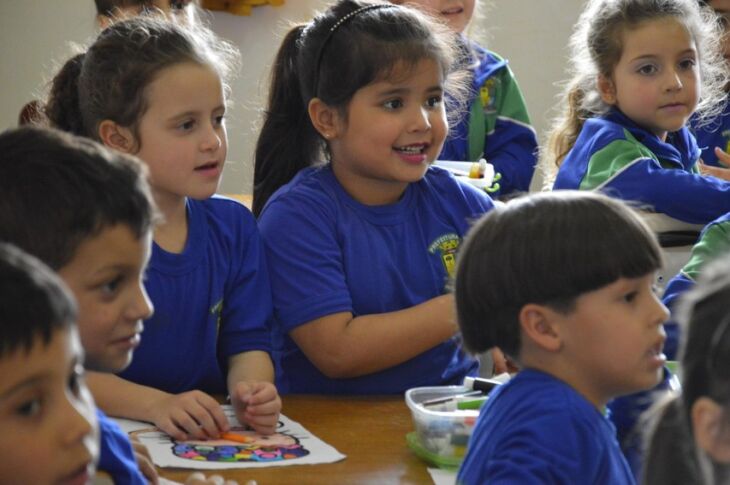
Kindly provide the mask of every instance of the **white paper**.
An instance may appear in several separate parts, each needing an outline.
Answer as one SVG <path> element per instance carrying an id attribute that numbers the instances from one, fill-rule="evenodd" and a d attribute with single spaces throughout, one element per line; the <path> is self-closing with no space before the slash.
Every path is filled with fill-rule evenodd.
<path id="1" fill-rule="evenodd" d="M 231 431 L 247 439 L 246 443 L 223 440 L 200 441 L 196 440 L 177 442 L 148 423 L 114 418 L 124 431 L 137 439 L 148 448 L 154 464 L 160 467 L 170 467 L 209 470 L 213 470 L 330 463 L 342 460 L 345 456 L 312 434 L 298 423 L 280 414 L 279 425 L 275 434 L 268 436 L 262 436 L 239 425 L 231 405 L 224 405 L 223 409 L 231 425 Z"/>

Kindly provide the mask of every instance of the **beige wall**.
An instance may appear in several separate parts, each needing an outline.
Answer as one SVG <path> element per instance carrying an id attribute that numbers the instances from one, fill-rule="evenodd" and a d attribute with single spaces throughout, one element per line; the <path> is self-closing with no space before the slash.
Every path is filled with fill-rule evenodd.
<path id="1" fill-rule="evenodd" d="M 18 112 L 25 102 L 39 95 L 59 64 L 72 53 L 69 42 L 83 42 L 95 33 L 93 0 L 0 0 L 0 129 L 15 126 Z M 486 39 L 488 47 L 508 58 L 525 95 L 533 122 L 540 136 L 544 133 L 557 90 L 554 84 L 562 79 L 566 52 L 564 47 L 583 0 L 491 0 L 491 5 L 483 19 L 473 25 L 474 33 Z M 219 13 L 212 15 L 212 26 L 218 34 L 238 45 L 242 52 L 242 71 L 233 86 L 233 103 L 228 122 L 229 144 L 229 162 L 225 171 L 221 192 L 250 192 L 252 180 L 252 157 L 261 106 L 266 94 L 269 66 L 289 21 L 303 21 L 328 4 L 329 0 L 288 0 L 283 7 L 256 7 L 250 17 L 240 17 Z"/>

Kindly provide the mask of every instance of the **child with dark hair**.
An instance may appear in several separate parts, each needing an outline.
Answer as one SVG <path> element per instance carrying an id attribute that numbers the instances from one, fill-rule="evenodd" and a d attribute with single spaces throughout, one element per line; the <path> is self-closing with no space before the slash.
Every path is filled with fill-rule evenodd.
<path id="1" fill-rule="evenodd" d="M 644 481 L 648 485 L 722 485 L 730 483 L 730 314 L 727 309 L 730 296 L 730 258 L 726 255 L 705 268 L 693 290 L 683 295 L 677 314 L 682 329 L 680 371 L 682 386 L 681 393 L 673 393 L 648 414 L 648 445 Z"/>
<path id="2" fill-rule="evenodd" d="M 256 222 L 250 212 L 237 201 L 216 195 L 227 153 L 225 118 L 228 88 L 226 82 L 238 59 L 238 51 L 202 25 L 183 25 L 153 17 L 141 16 L 113 23 L 99 35 L 88 51 L 69 60 L 54 79 L 46 113 L 55 127 L 97 140 L 119 152 L 137 155 L 149 170 L 151 192 L 164 219 L 155 228 L 145 286 L 156 311 L 146 322 L 145 335 L 130 366 L 118 375 L 92 374 L 88 382 L 100 407 L 113 415 L 152 422 L 175 439 L 216 437 L 229 427 L 221 405 L 211 394 L 229 394 L 239 421 L 266 435 L 275 431 L 281 406 L 271 359 L 271 298 L 269 281 Z"/>
<path id="3" fill-rule="evenodd" d="M 652 290 L 656 272 L 662 265 L 661 251 L 650 229 L 624 203 L 596 193 L 564 191 L 527 196 L 498 207 L 482 218 L 469 233 L 458 259 L 455 283 L 456 308 L 465 346 L 475 353 L 497 346 L 523 370 L 491 394 L 477 421 L 458 479 L 464 485 L 483 483 L 634 483 L 633 475 L 619 447 L 614 426 L 603 413 L 608 401 L 618 396 L 651 388 L 661 380 L 665 359 L 661 351 L 664 338 L 662 325 L 668 314 Z"/>
<path id="4" fill-rule="evenodd" d="M 24 127 L 0 134 L 0 191 L 4 200 L 0 207 L 0 241 L 11 243 L 38 258 L 55 270 L 73 293 L 78 305 L 78 327 L 87 369 L 99 372 L 119 372 L 130 364 L 134 349 L 139 345 L 143 326 L 142 321 L 153 313 L 142 281 L 149 257 L 151 235 L 156 217 L 155 210 L 143 167 L 136 159 L 105 149 L 97 143 L 54 130 Z M 101 439 L 101 450 L 98 468 L 109 474 L 116 483 L 143 484 L 157 481 L 157 475 L 144 446 L 134 443 L 101 411 L 97 410 Z M 24 310 L 29 317 L 36 307 L 24 302 Z M 197 476 L 191 476 L 187 483 L 207 483 Z"/>
<path id="5" fill-rule="evenodd" d="M 339 0 L 308 24 L 297 26 L 288 33 L 275 59 L 266 115 L 256 148 L 253 208 L 258 217 L 272 279 L 275 312 L 274 345 L 277 368 L 277 383 L 282 392 L 371 394 L 400 393 L 413 386 L 460 383 L 465 375 L 477 373 L 477 361 L 461 352 L 453 315 L 453 298 L 445 289 L 460 242 L 473 219 L 492 208 L 492 201 L 484 192 L 457 180 L 446 171 L 430 166 L 440 151 L 447 132 L 445 103 L 445 92 L 456 52 L 452 33 L 416 9 L 369 1 Z"/>
<path id="6" fill-rule="evenodd" d="M 87 483 L 94 474 L 99 452 L 98 426 L 93 401 L 84 381 L 84 355 L 75 324 L 76 307 L 69 292 L 57 276 L 37 259 L 8 244 L 0 243 L 0 430 L 0 483 Z"/>

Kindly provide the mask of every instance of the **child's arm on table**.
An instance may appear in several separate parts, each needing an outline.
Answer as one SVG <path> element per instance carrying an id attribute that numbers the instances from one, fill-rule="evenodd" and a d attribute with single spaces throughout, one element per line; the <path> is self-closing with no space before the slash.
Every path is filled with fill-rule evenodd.
<path id="1" fill-rule="evenodd" d="M 274 369 L 269 354 L 263 351 L 247 351 L 229 357 L 228 376 L 228 385 L 231 401 L 239 421 L 250 426 L 257 432 L 263 434 L 272 434 L 276 429 L 282 404 L 277 390 L 273 383 L 274 377 Z"/>
<path id="2" fill-rule="evenodd" d="M 220 404 L 213 398 L 204 392 L 195 390 L 177 394 L 171 394 L 160 390 L 130 382 L 112 374 L 93 372 L 87 372 L 87 381 L 98 406 L 108 414 L 114 416 L 150 422 L 177 440 L 214 438 L 229 429 L 228 422 Z"/>
<path id="3" fill-rule="evenodd" d="M 289 333 L 292 338 L 317 368 L 329 378 L 350 378 L 368 374 L 392 367 L 414 357 L 452 337 L 457 331 L 453 295 L 442 295 L 409 308 L 392 312 L 354 317 L 350 312 L 335 313 L 313 320 L 294 329 Z"/>

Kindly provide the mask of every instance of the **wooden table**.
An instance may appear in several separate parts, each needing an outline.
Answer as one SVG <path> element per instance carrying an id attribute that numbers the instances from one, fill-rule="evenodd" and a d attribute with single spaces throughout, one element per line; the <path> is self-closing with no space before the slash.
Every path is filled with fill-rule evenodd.
<path id="1" fill-rule="evenodd" d="M 432 484 L 426 464 L 413 454 L 407 446 L 405 439 L 407 433 L 414 430 L 410 413 L 402 396 L 354 397 L 303 395 L 292 395 L 283 397 L 283 414 L 304 426 L 309 431 L 348 457 L 337 463 L 314 465 L 297 465 L 256 469 L 222 470 L 217 474 L 236 480 L 242 485 L 248 480 L 255 479 L 259 485 L 312 483 L 325 484 Z M 176 469 L 159 469 L 160 476 L 181 482 L 192 471 Z"/>

